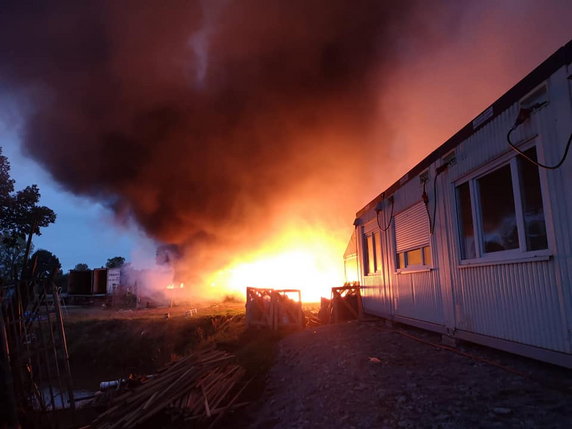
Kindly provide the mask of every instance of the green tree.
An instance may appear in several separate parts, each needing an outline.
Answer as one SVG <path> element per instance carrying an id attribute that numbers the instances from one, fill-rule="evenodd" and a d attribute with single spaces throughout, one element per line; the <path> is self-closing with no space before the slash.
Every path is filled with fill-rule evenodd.
<path id="1" fill-rule="evenodd" d="M 120 256 L 115 256 L 117 257 L 109 258 L 106 263 L 106 268 L 119 268 L 125 264 L 125 258 Z"/>
<path id="2" fill-rule="evenodd" d="M 87 264 L 83 263 L 78 263 L 74 268 L 75 271 L 87 271 L 89 270 L 89 266 Z"/>
<path id="3" fill-rule="evenodd" d="M 12 284 L 16 282 L 21 272 L 26 249 L 26 240 L 23 238 L 19 238 L 14 241 L 13 239 L 6 239 L 6 241 L 3 236 L 0 240 L 0 284 L 2 281 Z M 33 247 L 32 245 L 30 251 L 32 251 Z"/>
<path id="4" fill-rule="evenodd" d="M 14 180 L 10 176 L 10 164 L 8 160 L 2 153 L 2 147 L 0 147 L 0 216 L 3 221 L 6 216 L 5 212 L 9 206 L 8 201 L 10 200 L 12 192 L 14 191 Z"/>
<path id="5" fill-rule="evenodd" d="M 49 208 L 38 204 L 41 196 L 37 185 L 28 186 L 20 191 L 14 192 L 14 181 L 10 176 L 10 162 L 3 154 L 0 146 L 0 238 L 2 242 L 0 248 L 2 264 L 1 270 L 3 278 L 12 281 L 17 278 L 19 261 L 23 261 L 27 253 L 25 248 L 29 247 L 28 252 L 31 251 L 31 242 L 32 236 L 41 234 L 40 228 L 47 226 L 55 221 L 57 215 Z M 9 277 L 4 277 L 6 272 L 10 273 Z M 10 266 L 3 265 L 11 262 Z"/>
<path id="6" fill-rule="evenodd" d="M 61 271 L 61 264 L 59 260 L 55 255 L 48 251 L 43 249 L 40 249 L 33 254 L 31 258 L 31 267 L 34 271 L 35 277 L 42 279 L 46 279 L 50 278 L 54 279 Z"/>
<path id="7" fill-rule="evenodd" d="M 41 195 L 37 185 L 31 185 L 19 191 L 9 197 L 3 226 L 11 238 L 24 237 L 31 233 L 37 235 L 41 235 L 40 228 L 55 222 L 56 218 L 56 214 L 48 207 L 38 205 Z"/>
<path id="8" fill-rule="evenodd" d="M 12 205 L 12 195 L 14 188 L 14 181 L 10 176 L 10 164 L 7 158 L 2 155 L 2 147 L 0 147 L 0 229 L 2 244 L 7 243 L 10 237 L 8 233 L 8 227 L 7 223 L 11 215 L 10 212 Z"/>

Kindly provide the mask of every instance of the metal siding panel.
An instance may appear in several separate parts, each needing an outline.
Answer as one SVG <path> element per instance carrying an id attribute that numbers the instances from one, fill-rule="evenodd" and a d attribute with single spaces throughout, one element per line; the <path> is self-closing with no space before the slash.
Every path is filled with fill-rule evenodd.
<path id="1" fill-rule="evenodd" d="M 390 260 L 390 255 L 388 255 L 388 248 L 387 241 L 391 235 L 391 228 L 386 232 L 380 232 L 379 228 L 375 220 L 368 220 L 372 217 L 375 219 L 375 215 L 368 217 L 362 231 L 366 233 L 371 233 L 375 232 L 376 238 L 380 239 L 382 265 L 375 274 L 362 276 L 362 298 L 365 312 L 369 314 L 386 317 L 391 317 L 392 300 L 393 298 L 390 291 L 390 285 L 386 280 L 386 274 Z"/>
<path id="2" fill-rule="evenodd" d="M 545 171 L 543 177 L 547 189 L 549 205 L 547 212 L 555 221 L 549 225 L 554 238 L 553 245 L 557 251 L 554 259 L 561 299 L 562 323 L 567 326 L 569 333 L 567 339 L 568 352 L 572 354 L 572 224 L 570 220 L 572 216 L 572 200 L 569 187 L 572 182 L 572 154 L 568 154 L 568 158 L 558 170 Z M 552 77 L 547 86 L 550 103 L 546 108 L 541 110 L 535 119 L 541 135 L 546 137 L 542 139 L 542 149 L 546 164 L 553 164 L 561 158 L 567 141 L 572 131 L 572 80 L 568 79 L 572 70 L 570 66 L 561 69 Z"/>
<path id="3" fill-rule="evenodd" d="M 559 310 L 559 299 L 551 261 L 513 264 L 495 265 L 461 269 L 463 288 L 463 319 L 459 324 L 459 328 L 480 334 L 537 346 L 558 351 L 566 351 L 563 339 L 566 335 L 561 322 L 561 314 Z"/>
<path id="4" fill-rule="evenodd" d="M 453 184 L 510 152 L 506 139 L 507 130 L 513 125 L 520 106 L 516 103 L 454 148 L 457 161 L 439 179 L 438 197 L 443 199 L 443 212 L 438 206 L 434 237 L 431 243 L 437 269 L 431 273 L 395 274 L 394 264 L 395 244 L 390 228 L 382 243 L 384 247 L 384 275 L 365 279 L 367 283 L 379 281 L 380 287 L 369 290 L 367 300 L 380 302 L 376 307 L 381 312 L 397 303 L 393 311 L 394 315 L 440 323 L 444 317 L 443 308 L 444 304 L 455 328 L 481 335 L 571 354 L 570 334 L 572 327 L 572 224 L 572 201 L 568 187 L 572 180 L 572 158 L 567 160 L 559 171 L 541 172 L 543 183 L 543 194 L 547 202 L 547 225 L 552 231 L 553 258 L 549 260 L 479 266 L 459 267 L 459 252 Z M 538 144 L 545 161 L 549 163 L 560 155 L 571 130 L 572 96 L 565 77 L 569 74 L 559 72 L 558 83 L 554 74 L 547 84 L 551 100 L 520 132 L 520 137 L 539 133 Z M 410 180 L 395 193 L 395 213 L 400 212 L 419 201 L 423 189 L 418 180 Z M 433 173 L 438 161 L 430 169 Z"/>
<path id="5" fill-rule="evenodd" d="M 564 181 L 560 178 L 566 170 L 549 174 L 545 199 L 551 202 L 551 210 L 554 214 L 554 235 L 562 237 L 556 247 L 554 261 L 523 263 L 458 269 L 458 260 L 453 261 L 452 283 L 463 318 L 456 322 L 459 328 L 482 334 L 538 346 L 554 350 L 570 352 L 566 322 L 566 312 L 570 312 L 570 258 L 564 262 L 562 255 L 570 254 L 572 231 L 564 204 L 559 204 L 552 194 L 561 195 Z M 457 180 L 509 152 L 506 142 L 506 134 L 518 112 L 519 107 L 516 103 L 456 148 L 457 164 L 449 169 L 451 181 Z M 553 152 L 561 149 L 554 139 L 554 124 L 556 113 L 545 108 L 514 138 L 517 139 L 539 134 L 537 141 L 546 158 L 552 160 L 558 158 Z M 452 221 L 450 227 L 454 233 L 454 248 L 458 253 L 457 235 L 455 229 L 456 223 Z M 454 200 L 448 205 L 454 210 Z M 547 215 L 547 223 L 552 220 Z"/>
<path id="6" fill-rule="evenodd" d="M 451 182 L 449 168 L 441 174 L 437 181 L 437 188 L 438 202 L 436 214 L 434 221 L 434 230 L 432 246 L 434 264 L 437 267 L 442 305 L 441 306 L 443 322 L 450 333 L 454 332 L 455 326 L 455 296 L 454 285 L 458 283 L 458 270 L 454 268 L 454 263 L 457 261 L 459 253 L 456 230 L 456 208 L 454 187 Z M 433 190 L 430 190 L 429 197 L 434 199 Z"/>
<path id="7" fill-rule="evenodd" d="M 390 304 L 391 296 L 386 286 L 382 284 L 380 275 L 364 276 L 364 283 L 362 289 L 362 297 L 364 308 L 366 313 L 381 316 L 390 316 L 391 312 L 391 306 Z"/>
<path id="8" fill-rule="evenodd" d="M 395 254 L 392 228 L 382 233 L 382 248 L 384 249 L 383 254 L 383 284 L 387 299 L 387 310 L 391 315 L 394 311 L 394 309 L 396 294 L 395 292 L 396 284 L 394 276 L 395 268 Z"/>
<path id="9" fill-rule="evenodd" d="M 414 311 L 414 300 L 411 282 L 411 277 L 403 275 L 395 275 L 396 292 L 396 304 L 395 313 L 402 316 L 409 317 L 417 318 Z"/>
<path id="10" fill-rule="evenodd" d="M 455 149 L 456 153 L 456 164 L 449 169 L 451 181 L 455 181 L 475 170 L 481 168 L 501 155 L 512 152 L 506 141 L 506 133 L 511 127 L 519 111 L 519 106 L 515 104 L 485 126 L 472 135 Z"/>
<path id="11" fill-rule="evenodd" d="M 367 313 L 384 317 L 391 317 L 395 295 L 391 292 L 394 285 L 393 273 L 395 269 L 394 264 L 394 243 L 393 228 L 390 228 L 386 231 L 381 232 L 375 221 L 375 212 L 372 210 L 362 217 L 365 224 L 363 231 L 365 232 L 380 231 L 382 253 L 382 265 L 379 271 L 376 275 L 366 276 L 362 276 L 362 285 L 365 285 L 363 301 L 364 308 Z M 360 255 L 366 249 L 361 248 Z"/>
<path id="12" fill-rule="evenodd" d="M 421 272 L 396 275 L 398 301 L 395 313 L 396 315 L 430 322 L 439 324 L 443 324 L 442 309 L 442 301 L 438 278 L 436 271 Z"/>
<path id="13" fill-rule="evenodd" d="M 430 272 L 420 273 L 413 278 L 415 290 L 416 303 L 423 320 L 427 320 L 434 323 L 443 323 L 442 301 L 437 272 L 432 271 Z"/>

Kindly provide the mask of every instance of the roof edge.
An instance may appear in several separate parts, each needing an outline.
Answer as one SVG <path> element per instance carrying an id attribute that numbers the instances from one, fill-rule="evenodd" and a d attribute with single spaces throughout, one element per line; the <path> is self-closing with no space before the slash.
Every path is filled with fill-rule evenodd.
<path id="1" fill-rule="evenodd" d="M 572 40 L 570 40 L 516 84 L 451 137 L 422 160 L 397 181 L 367 204 L 355 214 L 357 219 L 376 206 L 378 202 L 395 193 L 398 189 L 431 165 L 435 161 L 441 158 L 460 144 L 527 94 L 561 67 L 572 63 Z"/>

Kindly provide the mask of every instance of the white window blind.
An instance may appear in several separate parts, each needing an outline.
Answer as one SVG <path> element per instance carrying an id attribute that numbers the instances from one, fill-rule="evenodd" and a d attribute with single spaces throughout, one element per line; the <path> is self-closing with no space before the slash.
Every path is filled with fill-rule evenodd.
<path id="1" fill-rule="evenodd" d="M 397 252 L 401 252 L 408 249 L 421 247 L 429 244 L 430 240 L 430 230 L 427 212 L 423 202 L 419 202 L 410 208 L 395 215 L 394 222 L 395 227 L 396 243 Z"/>

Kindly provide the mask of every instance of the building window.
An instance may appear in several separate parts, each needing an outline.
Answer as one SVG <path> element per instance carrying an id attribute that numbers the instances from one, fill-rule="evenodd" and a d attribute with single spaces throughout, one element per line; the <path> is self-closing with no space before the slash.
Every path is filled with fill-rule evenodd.
<path id="1" fill-rule="evenodd" d="M 463 259 L 471 259 L 476 257 L 475 246 L 473 220 L 473 216 L 471 212 L 471 199 L 469 186 L 469 182 L 466 182 L 457 187 L 457 199 L 459 218 L 460 233 L 461 241 L 460 245 Z"/>
<path id="2" fill-rule="evenodd" d="M 399 271 L 411 269 L 411 270 L 428 268 L 432 265 L 429 222 L 427 212 L 423 202 L 419 202 L 408 209 L 395 215 L 396 261 L 396 267 Z"/>
<path id="3" fill-rule="evenodd" d="M 424 246 L 424 247 L 416 249 L 400 252 L 397 253 L 397 269 L 406 269 L 425 268 L 431 266 L 431 250 L 430 246 Z"/>
<path id="4" fill-rule="evenodd" d="M 381 242 L 381 237 L 380 232 L 374 232 L 373 234 L 374 238 L 376 262 L 376 272 L 382 271 L 381 270 L 382 265 Z"/>
<path id="5" fill-rule="evenodd" d="M 461 184 L 456 187 L 461 255 L 462 259 L 473 259 L 490 255 L 513 254 L 520 252 L 547 249 L 547 238 L 538 167 L 526 160 L 521 156 L 517 156 L 507 163 L 489 172 Z M 536 159 L 536 148 L 531 148 L 524 153 L 532 159 Z"/>
<path id="6" fill-rule="evenodd" d="M 365 235 L 364 245 L 366 250 L 364 253 L 365 258 L 364 263 L 364 275 L 372 275 L 381 270 L 382 259 L 381 256 L 381 249 L 380 232 L 372 232 L 371 234 Z"/>
<path id="7" fill-rule="evenodd" d="M 368 261 L 367 266 L 367 275 L 374 274 L 376 270 L 375 246 L 375 236 L 372 234 L 367 236 L 366 240 L 367 250 L 367 257 Z"/>
<path id="8" fill-rule="evenodd" d="M 480 208 L 480 218 L 482 222 L 482 228 L 484 252 L 489 253 L 518 248 L 519 246 L 515 206 L 510 165 L 506 165 L 477 180 L 478 198 L 478 205 Z"/>

